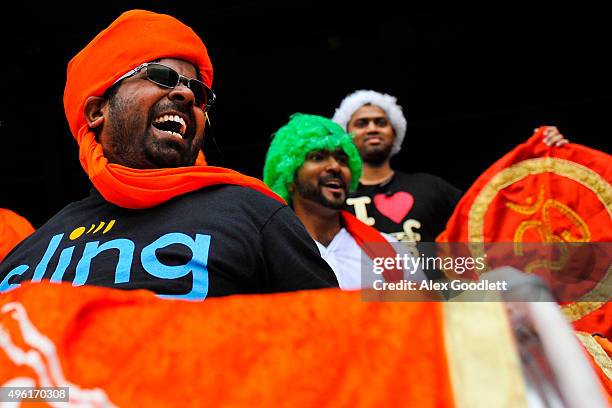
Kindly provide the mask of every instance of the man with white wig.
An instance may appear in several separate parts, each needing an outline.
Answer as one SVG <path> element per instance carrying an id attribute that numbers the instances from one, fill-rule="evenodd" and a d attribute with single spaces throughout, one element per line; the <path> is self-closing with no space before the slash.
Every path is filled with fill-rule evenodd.
<path id="1" fill-rule="evenodd" d="M 363 172 L 357 190 L 351 194 L 347 201 L 348 206 L 361 221 L 404 242 L 433 242 L 438 234 L 442 231 L 461 195 L 459 190 L 439 177 L 423 173 L 405 173 L 392 169 L 390 163 L 391 157 L 399 152 L 406 133 L 407 121 L 395 97 L 370 90 L 359 90 L 344 98 L 332 119 L 353 136 L 353 140 L 363 160 Z"/>

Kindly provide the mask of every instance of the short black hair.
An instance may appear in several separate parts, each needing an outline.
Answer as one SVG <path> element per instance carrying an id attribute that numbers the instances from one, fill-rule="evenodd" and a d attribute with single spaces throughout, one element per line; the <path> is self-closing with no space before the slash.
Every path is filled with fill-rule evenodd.
<path id="1" fill-rule="evenodd" d="M 118 90 L 122 83 L 122 81 L 118 81 L 120 82 L 115 83 L 104 92 L 103 97 L 109 101 L 114 98 Z"/>

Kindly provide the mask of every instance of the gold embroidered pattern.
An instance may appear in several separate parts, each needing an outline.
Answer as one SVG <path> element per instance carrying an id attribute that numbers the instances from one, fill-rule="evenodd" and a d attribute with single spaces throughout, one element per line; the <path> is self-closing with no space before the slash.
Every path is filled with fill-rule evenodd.
<path id="1" fill-rule="evenodd" d="M 523 255 L 523 247 L 521 244 L 523 241 L 523 237 L 525 233 L 528 229 L 535 229 L 539 234 L 542 241 L 545 241 L 546 235 L 542 227 L 542 222 L 538 220 L 528 220 L 530 221 L 525 221 L 520 224 L 515 232 L 514 237 L 514 242 L 515 254 L 520 256 Z M 509 205 L 509 203 L 506 204 Z"/>
<path id="2" fill-rule="evenodd" d="M 469 211 L 468 222 L 468 241 L 473 242 L 484 242 L 484 217 L 489 206 L 499 192 L 505 188 L 531 175 L 549 172 L 574 180 L 593 192 L 603 204 L 612 218 L 612 186 L 601 176 L 589 168 L 567 160 L 549 157 L 524 160 L 497 173 L 478 195 Z"/>
<path id="3" fill-rule="evenodd" d="M 572 323 L 580 319 L 594 311 L 602 307 L 606 302 L 584 302 L 567 304 L 562 306 L 561 309 L 563 313 L 571 323 Z"/>
<path id="4" fill-rule="evenodd" d="M 535 204 L 531 206 L 526 206 L 518 205 L 514 203 L 506 203 L 507 207 L 516 212 L 525 215 L 531 215 L 535 214 L 544 202 L 544 190 L 545 189 L 541 188 L 539 193 L 538 198 Z M 532 198 L 527 196 L 526 201 L 528 205 L 531 204 Z"/>
<path id="5" fill-rule="evenodd" d="M 527 230 L 534 229 L 538 234 L 541 242 L 555 243 L 574 242 L 590 242 L 591 238 L 591 234 L 587 224 L 582 219 L 578 214 L 566 205 L 556 200 L 550 199 L 544 200 L 544 188 L 541 186 L 537 202 L 532 206 L 525 206 L 514 203 L 506 203 L 506 207 L 520 214 L 534 216 L 541 209 L 541 220 L 529 220 L 521 222 L 517 228 L 514 235 L 514 251 L 517 256 L 523 256 L 523 240 L 524 235 Z M 567 248 L 563 245 L 558 245 L 561 255 L 559 259 L 555 261 L 550 261 L 544 260 L 532 262 L 525 267 L 525 271 L 530 273 L 539 268 L 548 268 L 552 270 L 559 270 L 564 266 L 568 256 Z M 560 236 L 553 234 L 554 230 L 551 219 L 551 211 L 554 209 L 560 213 L 574 225 L 580 232 L 580 236 L 575 236 L 567 229 L 561 231 Z M 531 197 L 527 197 L 527 203 L 532 202 Z"/>
<path id="6" fill-rule="evenodd" d="M 572 222 L 573 225 L 577 227 L 581 234 L 581 236 L 573 236 L 569 230 L 562 231 L 558 242 L 561 242 L 561 238 L 566 242 L 591 242 L 591 234 L 587 224 L 578 214 L 566 205 L 556 200 L 548 199 L 543 206 L 542 213 L 546 230 L 548 242 L 555 242 L 557 237 L 553 237 L 552 232 L 552 226 L 550 218 L 551 209 L 555 209 Z"/>
<path id="7" fill-rule="evenodd" d="M 608 356 L 601 346 L 590 334 L 581 332 L 577 332 L 576 335 L 592 357 L 596 364 L 598 365 L 609 380 L 612 380 L 612 360 Z"/>
<path id="8" fill-rule="evenodd" d="M 549 172 L 572 180 L 580 184 L 594 193 L 612 218 L 612 187 L 609 182 L 592 170 L 575 162 L 553 157 L 546 157 L 524 160 L 498 172 L 481 191 L 475 199 L 468 215 L 468 240 L 472 243 L 484 243 L 484 221 L 486 212 L 499 192 L 509 186 L 529 176 Z M 527 199 L 527 205 L 521 205 L 514 203 L 508 203 L 508 208 L 525 215 L 535 214 L 541 205 L 543 215 L 541 220 L 530 220 L 520 225 L 514 235 L 515 249 L 517 248 L 516 243 L 521 241 L 524 233 L 531 228 L 537 228 L 539 233 L 545 237 L 544 242 L 561 242 L 565 241 L 580 242 L 590 242 L 592 237 L 588 226 L 575 211 L 562 203 L 554 200 L 544 200 L 543 190 L 540 190 L 535 204 L 531 205 L 532 198 Z M 605 276 L 593 290 L 580 298 L 578 302 L 595 301 L 607 301 L 609 297 L 609 289 L 612 284 L 612 264 Z M 575 225 L 579 232 L 579 236 L 575 236 L 568 230 L 562 231 L 560 236 L 554 235 L 550 220 L 550 212 L 553 208 L 558 211 Z M 473 257 L 485 256 L 483 247 L 473 246 Z M 531 265 L 531 270 L 544 265 Z"/>

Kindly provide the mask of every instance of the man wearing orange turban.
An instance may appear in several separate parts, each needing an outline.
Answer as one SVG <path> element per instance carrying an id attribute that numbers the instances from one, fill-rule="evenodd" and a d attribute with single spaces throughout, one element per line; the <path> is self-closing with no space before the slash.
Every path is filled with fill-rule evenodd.
<path id="1" fill-rule="evenodd" d="M 64 97 L 65 112 L 73 135 L 79 144 L 79 159 L 95 188 L 87 199 L 68 205 L 27 240 L 0 266 L 0 292 L 16 287 L 23 281 L 69 281 L 75 286 L 90 284 L 126 289 L 149 289 L 161 295 L 195 300 L 236 293 L 260 293 L 337 286 L 334 274 L 320 257 L 313 241 L 283 200 L 271 191 L 260 181 L 228 169 L 206 166 L 200 152 L 208 110 L 215 100 L 211 89 L 213 70 L 205 45 L 193 30 L 171 16 L 133 9 L 123 14 L 97 36 L 69 62 Z"/>

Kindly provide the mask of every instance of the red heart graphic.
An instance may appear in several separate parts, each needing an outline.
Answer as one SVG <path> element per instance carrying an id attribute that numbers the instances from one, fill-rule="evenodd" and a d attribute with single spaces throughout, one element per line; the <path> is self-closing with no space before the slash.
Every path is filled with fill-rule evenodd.
<path id="1" fill-rule="evenodd" d="M 397 192 L 392 195 L 378 194 L 374 196 L 374 203 L 379 212 L 396 223 L 399 224 L 411 209 L 414 203 L 414 198 L 410 193 L 404 192 Z"/>

